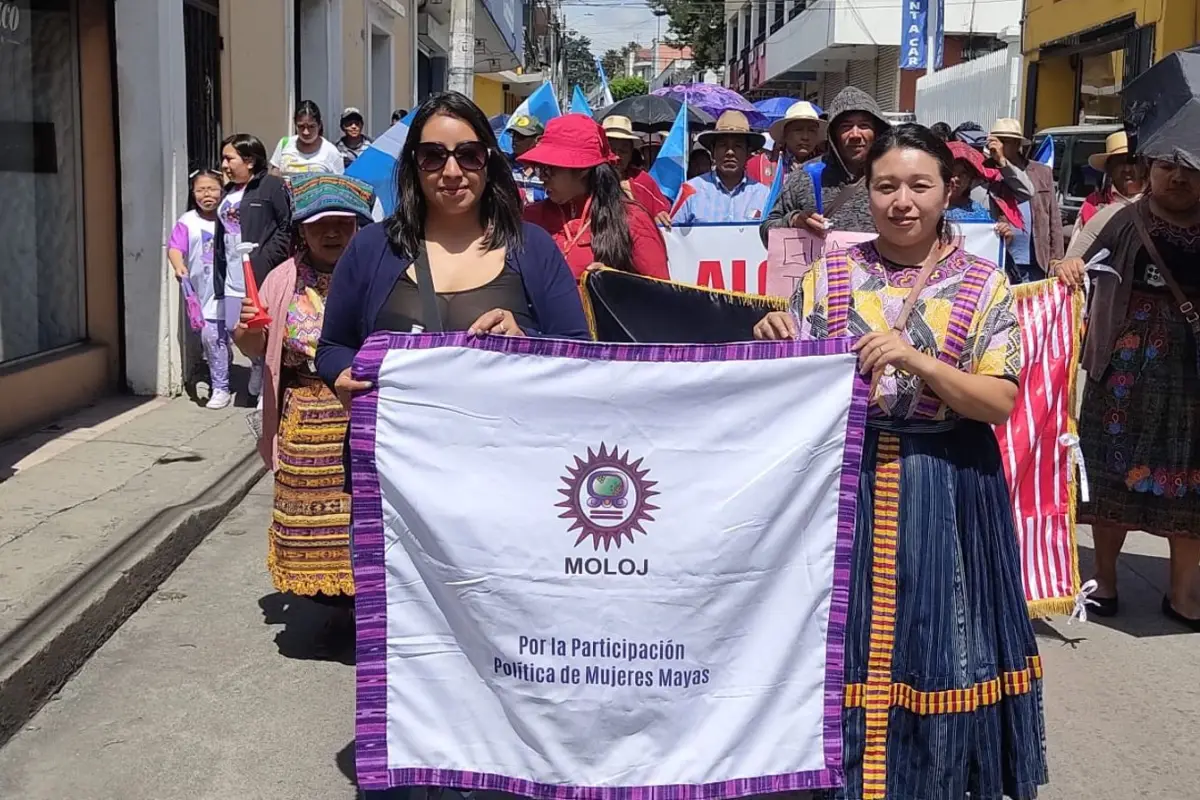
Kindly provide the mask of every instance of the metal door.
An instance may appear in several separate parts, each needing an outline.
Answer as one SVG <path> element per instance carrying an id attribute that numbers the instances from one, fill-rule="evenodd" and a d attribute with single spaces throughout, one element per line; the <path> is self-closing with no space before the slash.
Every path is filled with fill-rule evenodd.
<path id="1" fill-rule="evenodd" d="M 184 43 L 186 70 L 187 138 L 189 172 L 203 168 L 220 168 L 220 143 L 222 139 L 220 87 L 220 55 L 222 44 L 219 28 L 219 11 L 216 3 L 205 0 L 184 0 Z"/>

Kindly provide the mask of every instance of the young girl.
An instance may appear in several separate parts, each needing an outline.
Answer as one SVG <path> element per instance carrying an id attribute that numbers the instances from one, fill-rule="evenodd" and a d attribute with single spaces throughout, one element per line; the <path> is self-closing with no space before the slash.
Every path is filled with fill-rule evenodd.
<path id="1" fill-rule="evenodd" d="M 190 281 L 202 308 L 205 324 L 201 332 L 201 341 L 210 372 L 210 396 L 206 406 L 209 410 L 225 408 L 231 401 L 229 386 L 230 349 L 227 328 L 215 294 L 213 275 L 214 242 L 217 207 L 222 195 L 222 175 L 215 170 L 205 169 L 194 174 L 191 186 L 193 208 L 185 213 L 174 226 L 168 244 L 168 261 L 177 279 Z"/>

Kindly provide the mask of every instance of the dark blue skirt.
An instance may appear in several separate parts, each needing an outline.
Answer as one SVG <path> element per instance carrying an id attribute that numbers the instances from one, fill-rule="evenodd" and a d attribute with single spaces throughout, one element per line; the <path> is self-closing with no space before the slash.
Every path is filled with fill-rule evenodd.
<path id="1" fill-rule="evenodd" d="M 1047 779 L 1040 659 L 1022 588 L 1018 545 L 1000 453 L 992 428 L 982 423 L 872 423 L 866 436 L 860 484 L 846 645 L 846 699 L 843 717 L 846 788 L 833 794 L 840 800 L 973 800 L 1028 800 Z"/>

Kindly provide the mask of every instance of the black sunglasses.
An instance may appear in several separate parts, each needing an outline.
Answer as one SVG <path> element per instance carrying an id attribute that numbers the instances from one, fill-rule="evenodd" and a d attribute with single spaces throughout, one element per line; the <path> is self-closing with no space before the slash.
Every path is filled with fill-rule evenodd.
<path id="1" fill-rule="evenodd" d="M 486 168 L 490 152 L 488 148 L 483 142 L 473 141 L 459 144 L 452 151 L 440 143 L 426 142 L 418 144 L 415 149 L 415 161 L 420 170 L 427 172 L 435 172 L 443 168 L 452 155 L 459 167 L 466 171 L 480 171 Z"/>

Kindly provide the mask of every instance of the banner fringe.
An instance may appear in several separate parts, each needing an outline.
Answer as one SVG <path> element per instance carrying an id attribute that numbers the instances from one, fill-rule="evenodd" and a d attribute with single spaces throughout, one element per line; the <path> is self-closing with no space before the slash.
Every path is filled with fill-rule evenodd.
<path id="1" fill-rule="evenodd" d="M 1075 610 L 1076 601 L 1074 597 L 1050 598 L 1027 602 L 1028 615 L 1032 619 L 1041 619 L 1053 616 L 1070 615 Z"/>

